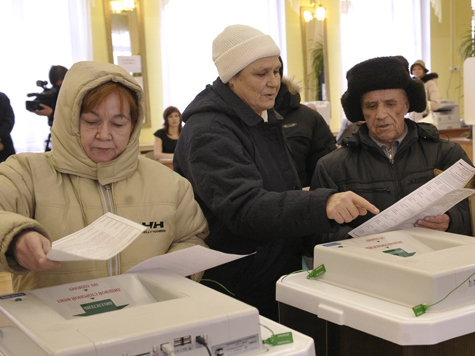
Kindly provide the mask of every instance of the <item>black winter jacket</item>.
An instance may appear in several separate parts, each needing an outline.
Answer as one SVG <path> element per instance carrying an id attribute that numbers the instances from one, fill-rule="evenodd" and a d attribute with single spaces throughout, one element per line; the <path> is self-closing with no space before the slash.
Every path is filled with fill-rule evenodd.
<path id="1" fill-rule="evenodd" d="M 273 110 L 269 110 L 267 123 L 226 86 L 218 78 L 213 84 L 206 87 L 185 110 L 182 116 L 185 125 L 180 135 L 174 157 L 174 170 L 190 180 L 196 196 L 209 222 L 210 234 L 205 241 L 212 249 L 235 254 L 255 254 L 206 271 L 204 277 L 221 283 L 241 300 L 258 308 L 263 315 L 277 321 L 277 304 L 275 300 L 275 283 L 281 276 L 301 269 L 301 244 L 304 237 L 321 231 L 325 232 L 334 231 L 338 224 L 326 218 L 326 202 L 329 195 L 336 192 L 331 189 L 323 189 L 312 192 L 302 191 L 295 168 L 282 132 L 281 122 Z M 221 287 L 213 283 L 210 287 L 223 291 Z"/>
<path id="2" fill-rule="evenodd" d="M 343 140 L 342 147 L 319 160 L 311 186 L 311 190 L 322 187 L 336 189 L 341 192 L 350 190 L 363 197 L 369 201 L 382 211 L 434 178 L 434 169 L 446 170 L 461 158 L 472 165 L 472 163 L 460 145 L 440 138 L 436 127 L 430 124 L 422 123 L 416 123 L 411 120 L 405 119 L 408 130 L 408 134 L 401 143 L 392 162 L 386 157 L 383 151 L 369 136 L 367 124 L 363 124 L 353 136 Z M 446 213 L 451 217 L 448 232 L 460 234 L 471 235 L 471 227 L 468 200 L 464 200 L 451 209 Z M 347 225 L 354 228 L 373 217 L 369 212 L 366 216 L 360 216 Z M 340 238 L 351 229 L 342 227 L 339 232 Z"/>
<path id="3" fill-rule="evenodd" d="M 284 135 L 288 140 L 292 155 L 294 159 L 300 180 L 303 187 L 309 187 L 318 161 L 318 160 L 330 152 L 336 149 L 336 140 L 326 122 L 318 112 L 300 103 L 301 98 L 296 86 L 289 78 L 284 78 L 276 100 L 275 109 L 284 119 L 282 124 Z"/>
<path id="4" fill-rule="evenodd" d="M 15 120 L 14 112 L 11 106 L 9 98 L 3 93 L 0 92 L 0 140 L 4 147 L 4 148 L 0 153 L 0 162 L 4 161 L 11 155 L 16 154 L 13 142 L 10 134 L 14 126 Z"/>

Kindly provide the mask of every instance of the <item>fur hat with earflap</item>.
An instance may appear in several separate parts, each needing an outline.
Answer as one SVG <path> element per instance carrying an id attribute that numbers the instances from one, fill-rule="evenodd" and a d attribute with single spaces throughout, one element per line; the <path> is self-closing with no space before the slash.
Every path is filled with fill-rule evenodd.
<path id="1" fill-rule="evenodd" d="M 409 111 L 422 112 L 426 109 L 426 94 L 424 84 L 418 79 L 411 78 L 409 71 L 409 63 L 403 56 L 390 56 L 388 57 L 378 57 L 364 61 L 354 66 L 347 72 L 348 88 L 341 98 L 342 106 L 348 120 L 352 122 L 365 121 L 361 106 L 361 99 L 364 94 L 371 91 L 389 89 L 404 89 L 406 93 L 409 103 Z"/>

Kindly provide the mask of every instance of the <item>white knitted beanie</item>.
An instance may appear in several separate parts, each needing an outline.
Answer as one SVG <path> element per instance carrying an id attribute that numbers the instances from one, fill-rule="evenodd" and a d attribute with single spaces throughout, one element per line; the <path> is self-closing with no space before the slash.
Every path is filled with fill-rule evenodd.
<path id="1" fill-rule="evenodd" d="M 271 37 L 262 33 L 262 32 L 249 26 L 243 25 L 232 25 L 225 28 L 213 41 L 212 58 L 217 68 L 221 81 L 225 84 L 235 75 L 252 63 L 262 58 L 280 55 L 280 50 Z"/>

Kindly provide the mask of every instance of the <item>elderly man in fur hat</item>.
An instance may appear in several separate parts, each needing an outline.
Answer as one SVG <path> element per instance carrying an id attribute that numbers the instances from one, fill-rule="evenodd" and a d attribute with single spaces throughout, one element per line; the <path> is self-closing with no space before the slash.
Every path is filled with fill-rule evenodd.
<path id="1" fill-rule="evenodd" d="M 352 122 L 366 121 L 357 132 L 342 142 L 342 147 L 320 159 L 312 180 L 311 189 L 322 188 L 333 188 L 341 192 L 352 191 L 368 200 L 382 211 L 427 182 L 434 177 L 434 168 L 445 170 L 460 159 L 472 164 L 464 151 L 459 144 L 440 138 L 436 127 L 431 124 L 415 122 L 404 117 L 410 111 L 423 112 L 426 107 L 426 97 L 423 81 L 410 78 L 407 60 L 401 56 L 394 56 L 369 59 L 356 65 L 347 72 L 348 89 L 340 99 L 347 118 Z M 471 229 L 468 201 L 464 200 L 441 216 L 428 216 L 417 221 L 415 226 L 442 231 L 470 235 Z M 349 231 L 371 218 L 372 214 L 357 218 L 344 226 L 334 235 L 330 236 L 331 240 L 345 239 Z"/>

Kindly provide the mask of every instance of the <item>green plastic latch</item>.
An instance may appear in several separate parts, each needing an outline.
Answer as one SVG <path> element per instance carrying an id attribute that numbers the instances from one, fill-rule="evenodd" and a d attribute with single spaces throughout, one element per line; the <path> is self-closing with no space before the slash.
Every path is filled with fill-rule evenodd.
<path id="1" fill-rule="evenodd" d="M 412 308 L 414 312 L 416 317 L 420 316 L 421 315 L 425 314 L 428 307 L 425 305 L 421 304 Z"/>
<path id="2" fill-rule="evenodd" d="M 287 333 L 282 333 L 273 335 L 267 339 L 263 340 L 263 344 L 269 344 L 273 346 L 277 346 L 286 344 L 293 343 L 293 339 L 292 332 L 285 332 Z"/>
<path id="3" fill-rule="evenodd" d="M 324 264 L 322 264 L 314 269 L 308 273 L 307 278 L 308 279 L 312 278 L 316 278 L 320 276 L 321 275 L 326 272 L 326 270 Z"/>

